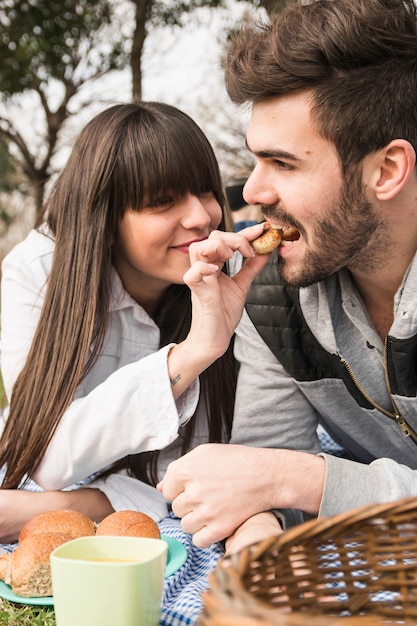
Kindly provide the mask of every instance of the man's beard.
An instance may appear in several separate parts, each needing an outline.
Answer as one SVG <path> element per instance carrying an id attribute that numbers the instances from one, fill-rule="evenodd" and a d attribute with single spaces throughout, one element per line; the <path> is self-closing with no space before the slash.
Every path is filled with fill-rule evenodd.
<path id="1" fill-rule="evenodd" d="M 382 221 L 366 198 L 363 189 L 361 168 L 355 167 L 344 178 L 343 186 L 338 199 L 326 212 L 325 217 L 319 221 L 314 231 L 314 242 L 319 244 L 319 250 L 308 250 L 296 268 L 292 266 L 278 254 L 278 269 L 284 284 L 297 287 L 305 287 L 323 280 L 344 267 L 354 270 L 356 266 L 363 271 L 372 271 L 382 264 L 385 253 L 387 234 L 382 228 Z M 276 221 L 282 220 L 284 224 L 296 226 L 302 234 L 304 230 L 301 224 L 297 223 L 288 215 L 280 214 Z M 274 211 L 270 208 L 265 211 L 272 216 Z M 372 239 L 372 247 L 367 243 Z"/>

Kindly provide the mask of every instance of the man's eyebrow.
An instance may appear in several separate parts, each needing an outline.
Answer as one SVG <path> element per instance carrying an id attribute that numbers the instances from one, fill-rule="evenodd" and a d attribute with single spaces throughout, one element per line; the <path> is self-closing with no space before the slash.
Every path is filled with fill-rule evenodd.
<path id="1" fill-rule="evenodd" d="M 286 159 L 294 161 L 300 161 L 300 159 L 293 154 L 282 150 L 268 150 L 252 151 L 245 139 L 246 148 L 253 154 L 258 157 L 265 158 L 271 158 Z"/>

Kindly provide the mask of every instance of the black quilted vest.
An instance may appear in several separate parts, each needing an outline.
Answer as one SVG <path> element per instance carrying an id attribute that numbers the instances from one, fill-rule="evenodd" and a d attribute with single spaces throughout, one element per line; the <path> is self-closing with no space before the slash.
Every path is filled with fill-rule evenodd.
<path id="1" fill-rule="evenodd" d="M 265 268 L 253 282 L 246 301 L 246 309 L 259 334 L 276 357 L 291 376 L 298 381 L 312 381 L 327 378 L 341 378 L 358 403 L 365 408 L 373 408 L 360 393 L 337 355 L 328 353 L 314 337 L 305 320 L 300 307 L 298 289 L 281 285 L 277 269 L 276 251 L 274 252 Z M 388 369 L 392 393 L 411 397 L 417 394 L 417 335 L 409 339 L 401 340 L 392 337 L 388 337 Z"/>

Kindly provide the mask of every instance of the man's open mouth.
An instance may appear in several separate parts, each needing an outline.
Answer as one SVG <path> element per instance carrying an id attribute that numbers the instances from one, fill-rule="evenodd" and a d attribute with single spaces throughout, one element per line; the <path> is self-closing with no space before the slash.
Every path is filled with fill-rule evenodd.
<path id="1" fill-rule="evenodd" d="M 300 234 L 298 230 L 294 227 L 290 227 L 286 228 L 284 227 L 280 227 L 281 229 L 281 244 L 279 245 L 284 246 L 289 245 L 300 238 Z"/>

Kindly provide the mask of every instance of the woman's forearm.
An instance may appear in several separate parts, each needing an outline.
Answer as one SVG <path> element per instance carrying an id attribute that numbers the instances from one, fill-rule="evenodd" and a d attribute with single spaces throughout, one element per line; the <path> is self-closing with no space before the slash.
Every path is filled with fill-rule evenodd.
<path id="1" fill-rule="evenodd" d="M 5 543 L 17 541 L 21 530 L 25 523 L 38 514 L 51 510 L 62 510 L 69 509 L 79 511 L 98 523 L 107 515 L 115 511 L 104 493 L 97 489 L 89 488 L 81 488 L 76 490 L 64 491 L 35 492 L 22 490 L 0 490 L 0 542 Z"/>

